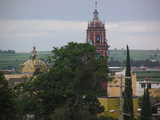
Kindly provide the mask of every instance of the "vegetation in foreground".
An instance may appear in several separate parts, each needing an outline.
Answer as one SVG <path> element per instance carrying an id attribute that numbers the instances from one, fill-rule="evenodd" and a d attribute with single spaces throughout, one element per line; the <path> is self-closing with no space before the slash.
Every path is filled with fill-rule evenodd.
<path id="1" fill-rule="evenodd" d="M 97 114 L 103 112 L 104 110 L 103 106 L 99 102 L 97 98 L 100 96 L 105 96 L 106 90 L 106 84 L 108 77 L 106 62 L 107 58 L 101 57 L 97 57 L 95 48 L 88 44 L 84 44 L 70 43 L 66 46 L 59 48 L 61 49 L 56 48 L 52 51 L 52 55 L 49 60 L 52 66 L 48 72 L 43 73 L 36 71 L 36 74 L 32 78 L 32 79 L 15 87 L 14 90 L 16 97 L 15 96 L 16 104 L 16 109 L 17 113 L 16 116 L 17 120 L 25 120 L 29 119 L 36 120 L 95 120 L 99 119 L 104 120 L 107 118 L 103 117 L 97 117 Z"/>
<path id="2" fill-rule="evenodd" d="M 133 99 L 132 95 L 133 97 L 132 88 L 132 84 L 131 75 L 131 71 L 130 56 L 129 48 L 127 45 L 127 51 L 126 64 L 125 79 L 125 87 L 123 96 L 124 100 L 123 109 L 123 119 L 126 120 L 132 120 L 134 119 L 133 110 Z"/>
<path id="3" fill-rule="evenodd" d="M 16 116 L 14 115 L 16 115 L 15 96 L 12 89 L 9 88 L 8 83 L 5 79 L 4 75 L 0 72 L 0 120 L 9 120 L 13 119 L 11 120 L 16 120 Z"/>
<path id="4" fill-rule="evenodd" d="M 144 91 L 144 94 L 142 100 L 142 105 L 141 109 L 142 107 L 141 113 L 140 120 L 152 120 L 152 111 L 150 98 L 149 93 L 149 91 L 147 87 Z"/>

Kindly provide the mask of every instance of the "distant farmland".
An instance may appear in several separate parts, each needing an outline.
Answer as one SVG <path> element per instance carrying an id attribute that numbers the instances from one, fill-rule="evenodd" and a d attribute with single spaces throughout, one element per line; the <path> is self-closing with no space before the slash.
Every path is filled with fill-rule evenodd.
<path id="1" fill-rule="evenodd" d="M 22 64 L 31 57 L 31 53 L 22 53 L 10 54 L 6 54 L 2 53 L 4 54 L 0 54 L 0 69 L 9 69 L 15 67 L 13 68 L 19 69 L 21 64 Z M 38 58 L 42 59 L 43 60 L 47 60 L 48 58 L 51 54 L 50 52 L 38 52 Z"/>
<path id="2" fill-rule="evenodd" d="M 160 61 L 160 50 L 132 50 L 131 49 L 130 54 L 131 59 L 135 61 L 136 60 L 144 60 L 151 59 L 155 59 L 159 61 Z M 126 58 L 126 51 L 124 50 L 110 50 L 109 53 L 109 59 L 113 58 L 115 60 L 124 61 Z"/>
<path id="3" fill-rule="evenodd" d="M 0 53 L 0 69 L 14 68 L 12 67 L 14 67 L 19 69 L 21 64 L 25 62 L 26 60 L 30 58 L 31 54 L 32 53 L 18 53 L 14 54 Z M 131 59 L 134 60 L 142 60 L 151 59 L 155 59 L 159 61 L 160 61 L 160 51 L 158 50 L 131 50 L 130 55 L 131 53 Z M 121 62 L 125 60 L 126 51 L 124 50 L 110 50 L 109 53 L 109 60 L 113 59 L 116 60 L 120 61 Z M 47 60 L 48 58 L 51 54 L 50 52 L 39 52 L 38 54 L 38 58 L 42 59 L 43 60 Z"/>

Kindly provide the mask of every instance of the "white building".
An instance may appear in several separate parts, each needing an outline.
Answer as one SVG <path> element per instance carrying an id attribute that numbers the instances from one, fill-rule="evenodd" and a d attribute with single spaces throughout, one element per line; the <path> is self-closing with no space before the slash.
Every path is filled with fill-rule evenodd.
<path id="1" fill-rule="evenodd" d="M 160 88 L 160 69 L 149 69 L 145 68 L 147 69 L 137 69 L 132 71 L 136 74 L 137 81 L 136 86 L 137 86 L 136 89 L 137 89 L 136 92 L 137 96 L 142 96 L 144 92 L 144 88 L 148 88 L 147 87 L 151 89 L 154 89 L 152 88 L 156 89 Z"/>

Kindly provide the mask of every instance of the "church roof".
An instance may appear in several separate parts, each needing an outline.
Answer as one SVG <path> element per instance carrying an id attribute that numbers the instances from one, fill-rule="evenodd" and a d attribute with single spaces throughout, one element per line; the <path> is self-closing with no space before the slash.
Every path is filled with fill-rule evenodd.
<path id="1" fill-rule="evenodd" d="M 41 60 L 36 58 L 37 59 L 30 59 L 23 63 L 22 66 L 22 72 L 25 73 L 33 73 L 37 70 L 35 69 L 40 69 L 41 72 L 47 71 L 47 65 L 45 64 L 46 63 Z"/>
<path id="2" fill-rule="evenodd" d="M 29 59 L 26 61 L 21 65 L 21 72 L 24 73 L 34 73 L 37 69 L 41 71 L 42 72 L 47 71 L 48 67 L 47 67 L 46 63 L 41 60 L 37 58 L 37 52 L 35 47 L 33 47 L 33 49 L 31 59 Z"/>

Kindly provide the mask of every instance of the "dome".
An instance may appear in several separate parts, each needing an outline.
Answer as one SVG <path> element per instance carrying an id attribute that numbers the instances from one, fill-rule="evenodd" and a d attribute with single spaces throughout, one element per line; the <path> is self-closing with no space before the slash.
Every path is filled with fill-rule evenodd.
<path id="1" fill-rule="evenodd" d="M 22 64 L 22 72 L 25 73 L 33 73 L 38 69 L 42 72 L 47 71 L 47 66 L 43 61 L 36 58 L 37 59 L 30 59 L 23 63 L 25 64 Z"/>
<path id="2" fill-rule="evenodd" d="M 41 60 L 37 58 L 37 52 L 35 47 L 33 47 L 32 56 L 32 58 L 28 60 L 21 65 L 21 71 L 24 73 L 33 73 L 37 70 L 41 71 L 39 72 L 44 72 L 48 70 L 48 68 L 46 64 L 44 64 L 46 63 Z"/>

